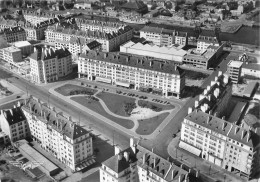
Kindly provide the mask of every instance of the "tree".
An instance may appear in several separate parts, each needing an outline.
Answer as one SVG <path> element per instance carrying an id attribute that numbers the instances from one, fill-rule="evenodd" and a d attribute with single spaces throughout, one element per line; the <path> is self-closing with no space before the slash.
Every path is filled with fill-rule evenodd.
<path id="1" fill-rule="evenodd" d="M 151 11 L 152 10 L 156 9 L 157 6 L 155 2 L 151 7 Z"/>
<path id="2" fill-rule="evenodd" d="M 172 9 L 172 3 L 168 1 L 168 2 L 165 3 L 165 8 L 168 9 Z"/>
<path id="3" fill-rule="evenodd" d="M 181 9 L 179 5 L 176 5 L 175 8 L 176 13 L 177 12 Z"/>

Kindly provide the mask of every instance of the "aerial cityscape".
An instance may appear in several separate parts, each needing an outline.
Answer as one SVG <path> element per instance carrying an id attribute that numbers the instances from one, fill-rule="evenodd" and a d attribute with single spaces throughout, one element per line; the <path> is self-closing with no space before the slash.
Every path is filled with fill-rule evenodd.
<path id="1" fill-rule="evenodd" d="M 0 0 L 0 181 L 13 182 L 248 182 L 260 182 L 260 18 L 260 0 Z"/>

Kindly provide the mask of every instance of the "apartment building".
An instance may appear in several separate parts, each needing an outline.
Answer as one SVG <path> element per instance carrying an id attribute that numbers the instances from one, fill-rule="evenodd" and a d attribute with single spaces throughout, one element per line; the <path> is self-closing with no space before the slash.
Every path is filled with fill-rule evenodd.
<path id="1" fill-rule="evenodd" d="M 63 47 L 67 48 L 72 55 L 77 55 L 81 53 L 82 53 L 83 47 L 86 46 L 87 43 L 85 39 L 81 37 L 70 37 L 70 40 L 69 41 L 57 40 L 55 43 L 55 49 L 59 49 Z"/>
<path id="2" fill-rule="evenodd" d="M 20 27 L 16 26 L 18 27 L 15 27 L 5 28 L 1 30 L 0 34 L 4 34 L 3 35 L 6 39 L 8 43 L 10 43 L 20 41 L 25 41 L 26 39 L 26 33 L 24 29 Z"/>
<path id="3" fill-rule="evenodd" d="M 198 109 L 204 112 L 218 117 L 222 117 L 226 115 L 227 113 L 226 109 L 227 109 L 229 103 L 232 95 L 232 83 L 227 74 L 223 74 L 221 73 L 223 72 L 219 71 L 218 76 L 215 77 L 214 81 L 211 81 L 210 85 L 209 85 L 204 89 L 203 93 L 199 95 L 199 99 L 194 101 L 196 102 L 195 103 L 194 108 Z"/>
<path id="4" fill-rule="evenodd" d="M 224 44 L 220 45 L 222 46 L 207 46 L 209 47 L 205 50 L 197 50 L 199 49 L 193 50 L 188 50 L 187 54 L 183 56 L 183 64 L 185 64 L 193 66 L 197 68 L 205 69 L 209 69 L 214 63 L 219 58 L 223 51 Z"/>
<path id="5" fill-rule="evenodd" d="M 84 17 L 82 18 L 75 18 L 76 22 L 80 30 L 84 31 L 88 31 L 88 30 L 92 31 L 96 31 L 113 34 L 113 32 L 117 32 L 121 29 L 122 29 L 127 26 L 127 25 L 121 22 L 112 22 L 108 21 L 96 20 L 84 19 Z"/>
<path id="6" fill-rule="evenodd" d="M 110 182 L 112 181 L 117 182 L 121 182 L 125 181 L 134 182 L 140 181 L 141 182 L 150 182 L 154 181 L 169 182 L 193 182 L 197 181 L 199 173 L 197 171 L 195 176 L 191 174 L 189 169 L 183 169 L 168 161 L 164 159 L 152 152 L 139 145 L 134 144 L 133 139 L 130 139 L 130 147 L 122 151 L 119 149 L 115 149 L 115 155 L 103 162 L 100 168 L 100 182 Z"/>
<path id="7" fill-rule="evenodd" d="M 145 27 L 140 30 L 140 35 L 141 39 L 142 37 L 149 41 L 153 42 L 155 45 L 160 46 L 165 46 L 167 47 L 172 45 L 174 41 L 173 35 L 174 37 L 174 31 L 172 30 L 156 27 L 145 26 Z"/>
<path id="8" fill-rule="evenodd" d="M 230 61 L 227 65 L 227 72 L 232 81 L 232 82 L 237 84 L 239 81 L 241 77 L 242 68 L 243 62 L 239 61 L 231 60 Z"/>
<path id="9" fill-rule="evenodd" d="M 135 43 L 131 41 L 128 42 L 120 46 L 120 52 L 125 53 L 132 54 L 154 58 L 172 61 L 181 64 L 183 59 L 183 58 L 187 53 L 187 51 L 183 50 L 183 46 L 180 46 L 176 47 L 173 45 L 169 47 L 164 47 L 166 46 L 161 47 L 156 45 L 145 44 L 139 43 Z"/>
<path id="10" fill-rule="evenodd" d="M 144 28 L 140 30 L 140 37 L 142 37 L 149 41 L 153 42 L 155 45 L 160 46 L 164 46 L 168 47 L 173 45 L 171 44 L 176 44 L 184 46 L 187 44 L 188 40 L 188 36 L 186 32 L 180 32 L 173 30 L 163 28 L 146 26 Z"/>
<path id="11" fill-rule="evenodd" d="M 242 176 L 245 176 L 249 178 L 253 175 L 259 173 L 259 151 L 260 147 L 259 142 L 260 133 L 256 131 L 249 130 L 228 122 L 222 119 L 212 115 L 199 110 L 198 108 L 193 111 L 190 110 L 188 115 L 187 115 L 182 123 L 181 134 L 181 140 L 178 146 L 208 161 L 229 171 L 233 172 L 235 171 Z"/>
<path id="12" fill-rule="evenodd" d="M 120 45 L 130 40 L 133 36 L 133 28 L 129 26 L 125 26 L 124 28 L 118 30 L 118 32 L 114 32 L 113 34 L 101 32 L 99 31 L 90 31 L 92 30 L 84 31 L 80 31 L 73 29 L 67 29 L 60 26 L 50 26 L 45 32 L 45 37 L 46 37 L 45 41 L 49 43 L 54 43 L 57 41 L 70 41 L 71 37 L 82 38 L 88 43 L 94 40 L 95 40 L 102 44 L 102 50 L 106 52 L 109 52 L 114 50 L 118 50 Z"/>
<path id="13" fill-rule="evenodd" d="M 72 57 L 70 52 L 65 48 L 54 50 L 54 48 L 40 47 L 40 46 L 36 48 L 34 49 L 36 49 L 32 55 L 30 55 L 30 56 L 31 76 L 32 81 L 39 83 L 48 83 L 53 81 L 57 81 L 59 78 L 67 75 L 72 72 Z"/>
<path id="14" fill-rule="evenodd" d="M 219 42 L 216 36 L 215 35 L 202 33 L 201 36 L 200 34 L 197 40 L 197 50 L 201 51 L 205 51 L 210 45 L 215 46 L 220 46 Z"/>
<path id="15" fill-rule="evenodd" d="M 93 51 L 89 51 L 84 54 L 80 55 L 78 63 L 78 72 L 79 78 L 87 78 L 88 80 L 92 80 L 104 82 L 119 86 L 145 91 L 150 90 L 153 92 L 167 97 L 170 96 L 180 97 L 185 85 L 185 72 L 171 61 L 162 61 L 152 60 L 145 57 L 137 57 L 133 55 L 129 56 L 112 53 L 99 52 Z"/>
<path id="16" fill-rule="evenodd" d="M 248 77 L 248 76 L 251 77 L 258 78 L 259 80 L 260 76 L 260 64 L 257 64 L 245 62 L 242 67 L 242 75 Z"/>
<path id="17" fill-rule="evenodd" d="M 20 42 L 16 42 L 12 45 L 15 47 L 21 50 L 21 54 L 27 56 L 31 54 L 32 52 L 33 54 L 33 46 L 27 41 L 18 41 Z"/>
<path id="18" fill-rule="evenodd" d="M 22 12 L 24 17 L 26 21 L 31 23 L 33 25 L 37 25 L 37 24 L 54 18 L 58 18 L 59 16 L 53 13 L 43 12 L 44 11 L 39 11 L 40 9 L 36 11 L 34 10 L 23 10 Z"/>
<path id="19" fill-rule="evenodd" d="M 89 165 L 89 163 L 93 163 L 93 157 L 92 159 L 93 151 L 92 138 L 89 133 L 89 132 L 71 120 L 71 116 L 68 118 L 65 117 L 62 112 L 57 112 L 53 106 L 52 110 L 46 103 L 43 103 L 39 100 L 32 98 L 27 99 L 24 106 L 21 107 L 27 120 L 33 140 L 37 141 L 41 146 L 45 150 L 50 153 L 61 162 L 68 166 L 68 167 L 74 171 L 80 170 L 85 166 Z"/>
<path id="20" fill-rule="evenodd" d="M 7 47 L 7 48 L 0 49 L 0 59 L 1 59 L 9 63 L 10 63 L 10 65 L 16 66 L 16 62 L 17 63 L 22 61 L 22 57 L 21 50 L 19 48 L 12 46 L 11 47 Z"/>
<path id="21" fill-rule="evenodd" d="M 17 107 L 15 104 L 14 108 L 13 108 L 6 110 L 1 110 L 0 120 L 2 132 L 4 132 L 8 137 L 9 138 L 8 141 L 15 142 L 19 140 L 24 139 L 28 137 L 30 137 L 30 133 L 29 126 L 28 126 L 26 118 L 21 108 L 20 102 L 19 101 Z"/>
<path id="22" fill-rule="evenodd" d="M 188 42 L 188 33 L 186 32 L 180 32 L 176 31 L 174 35 L 174 43 L 179 45 L 186 46 Z"/>

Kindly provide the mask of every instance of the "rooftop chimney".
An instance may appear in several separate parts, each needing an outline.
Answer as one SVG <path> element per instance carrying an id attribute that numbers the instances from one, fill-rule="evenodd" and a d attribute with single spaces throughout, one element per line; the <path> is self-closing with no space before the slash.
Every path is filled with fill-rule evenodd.
<path id="1" fill-rule="evenodd" d="M 250 131 L 248 131 L 247 136 L 247 141 L 248 143 L 251 137 Z"/>
<path id="2" fill-rule="evenodd" d="M 119 154 L 121 151 L 119 147 L 117 146 L 115 146 L 115 155 Z"/>
<path id="3" fill-rule="evenodd" d="M 218 74 L 218 76 L 221 76 L 222 75 L 222 71 L 219 71 Z"/>
<path id="4" fill-rule="evenodd" d="M 243 139 L 244 138 L 245 130 L 242 130 L 241 139 Z"/>
<path id="5" fill-rule="evenodd" d="M 128 152 L 124 152 L 124 157 L 128 163 L 129 160 L 129 153 Z"/>
<path id="6" fill-rule="evenodd" d="M 192 113 L 192 108 L 190 106 L 188 109 L 188 114 Z"/>
<path id="7" fill-rule="evenodd" d="M 239 132 L 239 127 L 237 125 L 235 128 L 235 133 L 233 134 L 237 134 L 238 130 Z"/>
<path id="8" fill-rule="evenodd" d="M 197 108 L 199 104 L 199 101 L 197 99 L 195 102 L 195 108 Z"/>
<path id="9" fill-rule="evenodd" d="M 146 153 L 144 153 L 143 156 L 143 164 L 145 164 L 146 158 Z"/>
<path id="10" fill-rule="evenodd" d="M 120 152 L 118 155 L 118 159 L 119 161 L 122 160 L 123 156 Z"/>
<path id="11" fill-rule="evenodd" d="M 13 111 L 14 110 L 10 109 L 9 110 L 11 114 L 12 115 L 13 115 Z"/>

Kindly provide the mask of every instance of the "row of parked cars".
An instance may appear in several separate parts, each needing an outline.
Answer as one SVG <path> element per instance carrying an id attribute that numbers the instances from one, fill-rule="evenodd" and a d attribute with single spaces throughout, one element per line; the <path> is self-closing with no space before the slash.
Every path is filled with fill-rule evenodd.
<path id="1" fill-rule="evenodd" d="M 158 103 L 170 105 L 170 102 L 166 101 L 164 101 L 157 99 L 152 99 L 153 102 L 158 102 Z"/>

